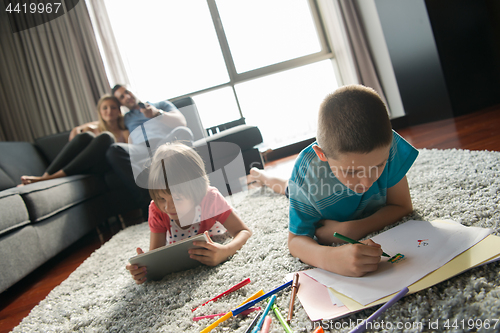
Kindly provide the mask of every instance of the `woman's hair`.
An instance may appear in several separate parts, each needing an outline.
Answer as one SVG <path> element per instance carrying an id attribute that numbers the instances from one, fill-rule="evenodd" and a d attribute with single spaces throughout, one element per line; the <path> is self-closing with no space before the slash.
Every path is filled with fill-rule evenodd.
<path id="1" fill-rule="evenodd" d="M 109 131 L 109 129 L 106 123 L 102 118 L 101 112 L 100 112 L 103 102 L 110 100 L 116 103 L 116 104 L 119 110 L 121 105 L 119 101 L 116 97 L 115 97 L 111 95 L 107 94 L 108 95 L 103 95 L 98 102 L 97 106 L 98 120 L 98 127 L 101 132 L 108 131 Z M 122 130 L 126 130 L 126 128 L 124 122 L 124 118 L 121 112 L 120 112 L 118 120 L 118 127 Z"/>
<path id="2" fill-rule="evenodd" d="M 198 153 L 193 149 L 179 142 L 162 144 L 157 150 L 153 158 L 150 168 L 148 186 L 150 195 L 156 204 L 159 198 L 160 193 L 176 194 L 192 200 L 195 204 L 199 204 L 207 192 L 209 184 L 209 180 L 205 170 L 204 162 Z"/>
<path id="3" fill-rule="evenodd" d="M 320 106 L 318 117 L 317 142 L 327 157 L 336 159 L 340 153 L 368 153 L 378 148 L 390 145 L 392 141 L 392 129 L 386 106 L 380 97 L 373 89 L 360 85 L 348 85 L 340 88 L 326 97 Z"/>

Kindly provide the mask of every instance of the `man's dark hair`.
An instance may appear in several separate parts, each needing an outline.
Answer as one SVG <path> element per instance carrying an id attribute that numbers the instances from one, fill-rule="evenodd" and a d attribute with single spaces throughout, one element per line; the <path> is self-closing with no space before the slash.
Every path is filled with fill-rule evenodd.
<path id="1" fill-rule="evenodd" d="M 373 89 L 360 85 L 349 85 L 340 88 L 325 98 L 320 107 L 318 119 L 317 142 L 327 156 L 336 159 L 340 153 L 368 153 L 377 148 L 383 147 L 392 144 L 392 129 L 387 110 L 385 105 L 379 96 Z"/>
<path id="2" fill-rule="evenodd" d="M 117 84 L 112 88 L 111 93 L 114 97 L 115 92 L 119 89 L 125 85 L 119 84 Z"/>

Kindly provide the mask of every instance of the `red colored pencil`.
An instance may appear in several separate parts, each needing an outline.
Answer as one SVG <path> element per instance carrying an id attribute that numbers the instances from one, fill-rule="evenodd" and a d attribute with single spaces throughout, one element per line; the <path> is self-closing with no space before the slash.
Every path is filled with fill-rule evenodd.
<path id="1" fill-rule="evenodd" d="M 215 301 L 224 296 L 229 294 L 229 293 L 233 292 L 250 283 L 250 279 L 248 278 L 235 285 L 229 289 L 225 291 L 219 295 L 209 300 L 201 305 L 199 306 L 203 306 L 210 302 Z M 192 312 L 196 310 L 199 307 L 195 307 L 197 308 L 192 309 Z"/>

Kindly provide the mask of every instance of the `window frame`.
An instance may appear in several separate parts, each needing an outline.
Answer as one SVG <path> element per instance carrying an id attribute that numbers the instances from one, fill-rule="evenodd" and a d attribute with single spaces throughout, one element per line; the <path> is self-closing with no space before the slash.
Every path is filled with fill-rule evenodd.
<path id="1" fill-rule="evenodd" d="M 226 87 L 231 87 L 239 111 L 240 117 L 244 118 L 235 88 L 236 84 L 269 75 L 328 59 L 334 60 L 334 55 L 331 49 L 316 0 L 307 0 L 313 19 L 316 29 L 317 34 L 321 47 L 321 51 L 311 54 L 277 63 L 240 73 L 237 72 L 230 49 L 229 45 L 217 7 L 216 0 L 207 0 L 207 2 L 226 67 L 229 77 L 229 81 L 225 83 L 210 87 L 172 98 L 169 100 L 174 101 L 186 97 L 190 97 L 205 93 Z M 340 76 L 336 78 L 340 81 Z"/>

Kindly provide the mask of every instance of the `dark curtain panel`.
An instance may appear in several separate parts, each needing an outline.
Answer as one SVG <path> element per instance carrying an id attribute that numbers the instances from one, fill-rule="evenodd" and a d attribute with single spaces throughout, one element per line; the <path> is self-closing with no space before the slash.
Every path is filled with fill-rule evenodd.
<path id="1" fill-rule="evenodd" d="M 85 2 L 79 0 L 77 5 L 72 8 L 68 5 L 68 12 L 46 23 L 17 32 L 13 32 L 11 24 L 2 3 L 0 18 L 0 141 L 32 141 L 36 138 L 68 130 L 80 124 L 97 119 L 96 106 L 98 99 L 110 89 Z"/>
<path id="2" fill-rule="evenodd" d="M 376 70 L 368 44 L 366 35 L 358 9 L 355 1 L 349 0 L 338 0 L 339 6 L 349 40 L 352 53 L 353 59 L 357 74 L 359 83 L 372 88 L 378 93 L 388 106 L 385 95 Z"/>

